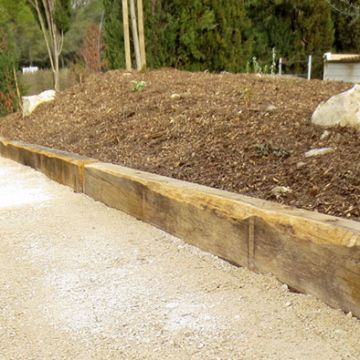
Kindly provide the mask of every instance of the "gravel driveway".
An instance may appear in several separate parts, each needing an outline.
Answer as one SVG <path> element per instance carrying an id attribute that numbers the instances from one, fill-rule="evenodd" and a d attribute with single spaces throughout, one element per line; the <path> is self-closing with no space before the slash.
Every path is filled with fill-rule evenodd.
<path id="1" fill-rule="evenodd" d="M 0 158 L 0 360 L 37 359 L 257 359 L 325 359 L 360 359 L 360 321 L 328 307 L 311 296 L 292 293 L 272 276 L 254 274 L 243 268 L 236 268 L 210 255 L 204 253 L 157 229 L 94 201 L 83 194 L 74 194 L 70 189 L 57 184 L 31 169 Z"/>

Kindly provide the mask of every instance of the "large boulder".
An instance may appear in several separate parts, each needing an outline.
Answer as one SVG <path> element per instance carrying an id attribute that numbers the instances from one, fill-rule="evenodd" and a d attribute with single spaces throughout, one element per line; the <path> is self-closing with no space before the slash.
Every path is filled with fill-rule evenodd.
<path id="1" fill-rule="evenodd" d="M 56 92 L 53 90 L 46 90 L 38 95 L 22 97 L 23 109 L 23 115 L 25 116 L 29 115 L 34 111 L 36 107 L 43 103 L 47 102 L 52 101 L 55 99 Z"/>
<path id="2" fill-rule="evenodd" d="M 360 85 L 356 85 L 352 88 L 344 92 L 334 96 L 325 102 L 321 102 L 313 114 L 311 120 L 313 124 L 325 127 L 333 127 L 337 126 L 346 127 L 351 127 L 360 129 Z"/>

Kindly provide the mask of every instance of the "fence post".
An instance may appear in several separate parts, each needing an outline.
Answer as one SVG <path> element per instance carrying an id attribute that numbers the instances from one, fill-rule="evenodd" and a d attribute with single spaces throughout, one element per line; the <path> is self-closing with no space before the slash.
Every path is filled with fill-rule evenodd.
<path id="1" fill-rule="evenodd" d="M 282 75 L 282 64 L 283 66 L 282 58 L 279 58 L 278 70 L 278 74 L 281 75 Z"/>
<path id="2" fill-rule="evenodd" d="M 308 60 L 308 71 L 307 80 L 311 80 L 312 70 L 312 55 L 309 55 Z"/>
<path id="3" fill-rule="evenodd" d="M 129 28 L 128 7 L 128 0 L 122 0 L 123 21 L 124 42 L 125 54 L 126 65 L 126 69 L 127 71 L 131 71 L 132 67 L 131 63 L 131 59 L 130 38 Z"/>

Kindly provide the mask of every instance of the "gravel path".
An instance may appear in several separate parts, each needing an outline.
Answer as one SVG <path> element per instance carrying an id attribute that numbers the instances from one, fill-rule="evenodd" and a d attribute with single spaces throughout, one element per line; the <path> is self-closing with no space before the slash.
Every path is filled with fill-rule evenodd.
<path id="1" fill-rule="evenodd" d="M 37 359 L 302 359 L 360 359 L 360 322 L 337 310 L 333 310 L 312 297 L 293 293 L 269 275 L 259 275 L 242 268 L 237 268 L 185 244 L 178 239 L 96 202 L 81 194 L 73 194 L 70 189 L 52 182 L 31 169 L 0 158 L 0 359 Z"/>

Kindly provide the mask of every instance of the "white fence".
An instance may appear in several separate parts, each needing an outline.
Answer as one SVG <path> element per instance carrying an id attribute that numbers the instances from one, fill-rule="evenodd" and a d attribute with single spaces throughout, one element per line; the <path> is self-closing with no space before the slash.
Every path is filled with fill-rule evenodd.
<path id="1" fill-rule="evenodd" d="M 287 61 L 282 58 L 279 58 L 278 67 L 278 74 L 281 75 L 290 75 L 307 78 L 305 79 L 310 80 L 311 80 L 312 76 L 312 64 L 313 60 L 312 55 L 309 55 L 307 59 L 308 60 L 292 61 Z M 300 64 L 307 71 L 304 73 L 293 73 L 286 71 L 286 68 L 290 68 L 293 66 L 299 65 Z"/>

